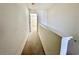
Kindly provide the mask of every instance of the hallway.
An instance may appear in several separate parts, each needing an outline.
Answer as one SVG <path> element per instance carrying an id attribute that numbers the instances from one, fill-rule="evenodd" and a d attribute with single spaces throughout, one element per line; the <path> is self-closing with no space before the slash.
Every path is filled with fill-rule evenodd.
<path id="1" fill-rule="evenodd" d="M 22 54 L 23 55 L 59 55 L 60 51 L 61 37 L 53 32 L 39 25 L 38 28 L 38 33 L 37 31 L 29 32 L 29 34 L 26 42 L 23 49 Z"/>
<path id="2" fill-rule="evenodd" d="M 22 55 L 45 55 L 45 53 L 41 42 L 39 37 L 38 32 L 34 31 L 35 32 L 30 32 L 29 36 L 26 43 L 22 53 Z"/>

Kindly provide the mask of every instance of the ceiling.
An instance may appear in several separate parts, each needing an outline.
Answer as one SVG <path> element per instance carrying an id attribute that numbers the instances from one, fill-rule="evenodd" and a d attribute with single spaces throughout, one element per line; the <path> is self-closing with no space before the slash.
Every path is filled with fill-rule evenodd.
<path id="1" fill-rule="evenodd" d="M 48 9 L 55 4 L 51 3 L 28 3 L 26 4 L 29 9 L 34 10 L 47 9 Z M 32 6 L 32 4 L 33 4 L 33 5 Z"/>

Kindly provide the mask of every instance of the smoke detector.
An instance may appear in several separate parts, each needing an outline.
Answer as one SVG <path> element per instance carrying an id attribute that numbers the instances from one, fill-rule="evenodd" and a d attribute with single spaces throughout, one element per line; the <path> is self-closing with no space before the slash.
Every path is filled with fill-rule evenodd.
<path id="1" fill-rule="evenodd" d="M 35 5 L 35 3 L 32 3 L 32 5 Z"/>

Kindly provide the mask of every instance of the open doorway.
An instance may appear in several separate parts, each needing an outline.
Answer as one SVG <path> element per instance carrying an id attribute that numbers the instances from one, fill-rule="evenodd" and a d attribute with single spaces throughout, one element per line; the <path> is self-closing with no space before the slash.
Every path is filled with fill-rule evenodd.
<path id="1" fill-rule="evenodd" d="M 37 14 L 35 13 L 30 13 L 30 32 L 37 31 L 37 22 L 38 24 L 37 19 Z"/>

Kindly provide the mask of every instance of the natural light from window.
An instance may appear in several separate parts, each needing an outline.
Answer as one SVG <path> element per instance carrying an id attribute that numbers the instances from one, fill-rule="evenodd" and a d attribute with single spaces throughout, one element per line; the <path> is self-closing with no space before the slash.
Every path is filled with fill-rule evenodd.
<path id="1" fill-rule="evenodd" d="M 31 32 L 36 31 L 37 31 L 37 14 L 35 14 L 31 13 L 30 16 L 30 20 L 31 28 Z"/>

